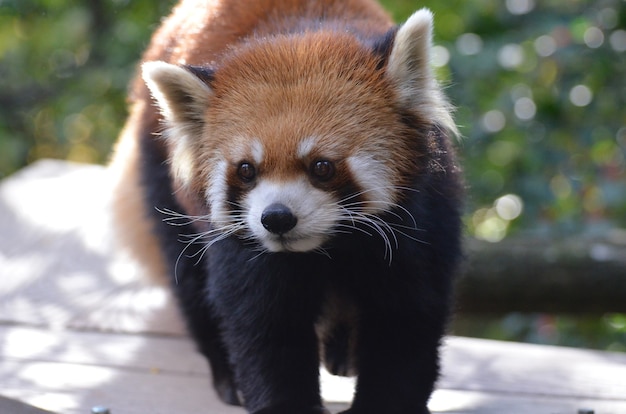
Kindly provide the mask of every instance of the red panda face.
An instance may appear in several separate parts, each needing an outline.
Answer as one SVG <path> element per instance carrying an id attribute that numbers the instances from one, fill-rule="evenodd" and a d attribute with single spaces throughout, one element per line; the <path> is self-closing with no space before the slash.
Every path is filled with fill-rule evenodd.
<path id="1" fill-rule="evenodd" d="M 269 251 L 308 251 L 316 249 L 336 233 L 346 230 L 344 222 L 365 220 L 366 214 L 374 214 L 389 207 L 391 195 L 395 186 L 381 170 L 381 175 L 364 187 L 358 184 L 357 174 L 368 175 L 375 171 L 360 170 L 374 164 L 360 159 L 358 154 L 344 154 L 332 145 L 325 147 L 321 138 L 310 136 L 296 142 L 293 148 L 285 147 L 273 156 L 270 145 L 258 138 L 242 139 L 241 147 L 249 149 L 238 154 L 236 150 L 230 149 L 224 160 L 217 163 L 218 167 L 213 173 L 207 188 L 207 200 L 211 208 L 211 215 L 213 223 L 234 224 L 245 229 L 246 235 L 258 242 Z"/>
<path id="2" fill-rule="evenodd" d="M 318 248 L 336 233 L 347 231 L 347 223 L 372 220 L 375 215 L 391 208 L 398 200 L 399 188 L 408 185 L 410 176 L 417 173 L 419 154 L 414 130 L 410 132 L 396 111 L 395 94 L 382 69 L 377 67 L 380 59 L 351 37 L 328 33 L 321 33 L 300 39 L 276 38 L 268 45 L 251 44 L 223 64 L 216 73 L 212 85 L 214 96 L 206 115 L 205 142 L 203 159 L 214 159 L 205 168 L 208 174 L 207 198 L 213 222 L 240 223 L 248 236 L 270 251 L 310 251 Z"/>
<path id="3" fill-rule="evenodd" d="M 387 62 L 347 33 L 321 32 L 249 41 L 224 59 L 207 80 L 183 68 L 159 62 L 144 64 L 144 77 L 160 107 L 168 127 L 166 134 L 170 148 L 173 174 L 179 183 L 202 193 L 208 208 L 212 225 L 224 235 L 237 234 L 271 252 L 287 251 L 302 252 L 316 250 L 336 234 L 353 231 L 356 222 L 382 235 L 386 228 L 380 216 L 398 205 L 406 188 L 423 168 L 427 143 L 425 133 L 432 125 L 452 126 L 451 120 L 427 64 L 430 41 L 430 16 L 419 15 L 409 27 L 400 28 Z"/>

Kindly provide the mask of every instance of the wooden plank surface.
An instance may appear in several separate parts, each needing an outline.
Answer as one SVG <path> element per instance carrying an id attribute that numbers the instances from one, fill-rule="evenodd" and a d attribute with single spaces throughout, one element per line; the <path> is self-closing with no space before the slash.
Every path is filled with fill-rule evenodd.
<path id="1" fill-rule="evenodd" d="M 0 321 L 67 328 L 115 330 L 129 332 L 151 332 L 180 334 L 184 331 L 176 313 L 172 311 L 172 302 L 168 289 L 158 285 L 144 273 L 144 268 L 116 243 L 111 224 L 110 207 L 110 178 L 107 170 L 101 166 L 73 164 L 60 161 L 47 160 L 38 162 L 3 181 L 0 188 Z"/>
<path id="2" fill-rule="evenodd" d="M 39 163 L 0 183 L 0 394 L 58 413 L 89 413 L 92 406 L 101 404 L 111 408 L 112 414 L 177 413 L 237 414 L 244 410 L 225 406 L 217 401 L 209 383 L 208 368 L 186 335 L 168 289 L 146 278 L 142 267 L 116 246 L 110 225 L 108 191 L 110 183 L 107 171 L 102 167 L 77 165 L 56 161 Z M 597 413 L 626 413 L 626 355 L 620 354 L 452 337 L 447 339 L 443 349 L 443 376 L 430 404 L 433 411 L 449 413 L 574 414 L 581 408 L 590 407 Z M 345 408 L 353 393 L 354 380 L 338 378 L 322 372 L 323 394 L 335 413 Z M 18 414 L 17 405 L 0 398 L 0 414 Z"/>
<path id="3" fill-rule="evenodd" d="M 2 394 L 53 411 L 64 413 L 87 413 L 93 405 L 104 405 L 119 413 L 243 413 L 241 409 L 226 406 L 218 402 L 210 386 L 207 365 L 187 337 L 169 337 L 92 332 L 60 331 L 20 326 L 0 326 L 0 342 L 2 346 L 2 362 L 0 366 L 0 387 Z M 464 338 L 447 338 L 443 356 L 443 376 L 430 405 L 435 412 L 482 413 L 530 413 L 535 412 L 558 413 L 576 413 L 579 408 L 592 407 L 599 413 L 626 413 L 626 355 Z M 333 377 L 324 372 L 322 376 L 323 395 L 336 411 L 346 407 L 351 398 L 354 385 L 353 380 Z"/>

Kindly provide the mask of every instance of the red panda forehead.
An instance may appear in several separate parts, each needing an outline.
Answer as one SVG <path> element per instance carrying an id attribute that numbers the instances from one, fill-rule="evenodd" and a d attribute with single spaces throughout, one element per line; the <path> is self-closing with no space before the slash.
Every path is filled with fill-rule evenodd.
<path id="1" fill-rule="evenodd" d="M 348 34 L 315 33 L 293 38 L 285 36 L 266 41 L 256 41 L 229 56 L 217 70 L 212 84 L 214 96 L 208 112 L 207 127 L 213 143 L 218 143 L 227 159 L 234 163 L 245 161 L 257 163 L 261 175 L 285 179 L 305 173 L 315 159 L 327 159 L 344 167 L 346 182 L 348 173 L 347 160 L 355 154 L 366 160 L 373 154 L 379 166 L 388 168 L 394 176 L 410 172 L 416 158 L 414 134 L 407 130 L 407 126 L 398 110 L 396 93 L 380 66 L 380 58 Z"/>
<path id="2" fill-rule="evenodd" d="M 384 70 L 380 67 L 381 57 L 363 45 L 353 36 L 345 33 L 321 31 L 296 35 L 281 35 L 269 38 L 251 40 L 243 46 L 234 50 L 219 66 L 212 86 L 217 97 L 223 97 L 233 94 L 245 94 L 244 89 L 262 85 L 268 88 L 283 88 L 291 86 L 306 85 L 311 88 L 318 86 L 317 82 L 323 81 L 329 89 L 343 83 L 348 86 L 360 85 L 371 90 L 389 90 L 385 81 Z"/>
<path id="3" fill-rule="evenodd" d="M 402 126 L 395 109 L 396 95 L 379 64 L 381 59 L 350 35 L 337 33 L 313 33 L 294 38 L 283 36 L 264 42 L 254 42 L 226 59 L 217 71 L 213 83 L 214 97 L 209 112 L 210 131 L 221 140 L 228 143 L 232 136 L 256 137 L 270 147 L 277 145 L 283 154 L 286 148 L 295 151 L 298 141 L 313 136 L 322 138 L 321 144 L 333 147 L 333 141 L 347 140 L 357 147 L 361 141 L 392 134 Z"/>

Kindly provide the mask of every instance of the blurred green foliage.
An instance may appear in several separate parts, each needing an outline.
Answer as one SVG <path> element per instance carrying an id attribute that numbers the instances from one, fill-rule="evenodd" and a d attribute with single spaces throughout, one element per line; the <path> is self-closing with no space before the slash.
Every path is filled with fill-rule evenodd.
<path id="1" fill-rule="evenodd" d="M 438 49 L 441 71 L 449 86 L 448 92 L 458 109 L 457 118 L 465 137 L 460 147 L 471 192 L 467 224 L 470 231 L 477 237 L 492 241 L 499 241 L 512 230 L 568 235 L 574 233 L 600 233 L 614 227 L 626 225 L 626 2 L 618 0 L 585 1 L 476 0 L 468 1 L 424 2 L 435 11 Z M 400 19 L 416 6 L 414 1 L 399 2 L 388 0 L 389 5 L 402 3 Z"/>
<path id="2" fill-rule="evenodd" d="M 599 349 L 617 352 L 626 352 L 626 315 L 610 313 L 603 315 L 563 315 L 511 313 L 500 317 L 480 315 L 461 315 L 453 321 L 451 329 L 455 335 L 487 338 L 498 340 L 524 342 L 539 344 Z"/>
<path id="3" fill-rule="evenodd" d="M 126 116 L 125 98 L 128 84 L 135 71 L 135 65 L 152 32 L 158 25 L 162 16 L 168 13 L 173 2 L 114 0 L 0 0 L 0 178 L 31 162 L 41 158 L 59 158 L 85 162 L 105 162 Z"/>
<path id="4" fill-rule="evenodd" d="M 467 222 L 468 230 L 477 237 L 497 242 L 515 229 L 547 233 L 602 232 L 609 228 L 626 225 L 626 2 L 619 0 L 582 1 L 578 0 L 508 0 L 436 1 L 386 0 L 383 5 L 401 22 L 414 10 L 425 5 L 436 14 L 436 44 L 434 62 L 457 109 L 457 118 L 464 136 L 460 146 L 470 189 Z M 89 162 L 105 162 L 126 115 L 125 98 L 128 82 L 135 72 L 135 65 L 152 32 L 174 1 L 117 0 L 0 0 L 0 178 L 39 158 L 50 157 Z"/>
<path id="5" fill-rule="evenodd" d="M 457 110 L 456 115 L 463 137 L 459 144 L 469 187 L 466 227 L 473 236 L 495 242 L 516 231 L 555 235 L 596 234 L 626 225 L 626 0 L 451 0 L 445 1 L 385 0 L 381 1 L 399 22 L 420 7 L 430 7 L 435 13 L 435 42 L 433 61 Z M 175 1 L 125 0 L 0 0 L 0 178 L 39 158 L 49 157 L 104 164 L 126 116 L 125 94 L 138 59 L 151 34 Z M 497 334 L 483 326 L 482 333 L 501 338 L 530 339 L 524 332 L 540 332 L 539 316 L 522 322 L 511 315 L 500 322 Z M 610 347 L 615 336 L 626 342 L 623 315 L 612 315 L 590 329 L 611 339 L 597 346 Z M 549 319 L 559 332 L 571 330 L 572 319 Z M 470 323 L 457 325 L 462 332 Z"/>

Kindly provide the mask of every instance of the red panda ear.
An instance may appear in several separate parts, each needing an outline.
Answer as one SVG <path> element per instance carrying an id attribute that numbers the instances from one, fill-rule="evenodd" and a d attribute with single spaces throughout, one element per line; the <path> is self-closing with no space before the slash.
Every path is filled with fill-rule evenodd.
<path id="1" fill-rule="evenodd" d="M 387 74 L 397 87 L 401 104 L 407 108 L 412 110 L 425 119 L 456 134 L 456 127 L 450 114 L 450 106 L 445 98 L 432 70 L 430 59 L 432 44 L 432 37 L 433 15 L 428 9 L 421 9 L 413 14 L 397 31 L 387 65 Z"/>
<path id="2" fill-rule="evenodd" d="M 147 62 L 142 65 L 142 71 L 143 77 L 164 118 L 166 125 L 164 136 L 170 149 L 170 160 L 172 172 L 177 181 L 184 186 L 188 186 L 193 178 L 194 158 L 195 148 L 204 129 L 204 116 L 213 95 L 211 88 L 197 73 L 198 68 L 188 69 L 159 61 Z"/>
<path id="3" fill-rule="evenodd" d="M 165 119 L 168 124 L 188 123 L 193 124 L 197 127 L 202 125 L 205 112 L 209 105 L 209 101 L 213 94 L 211 88 L 196 74 L 197 68 L 190 69 L 159 61 L 145 62 L 142 66 L 143 78 Z M 187 125 L 193 129 L 194 125 Z"/>

